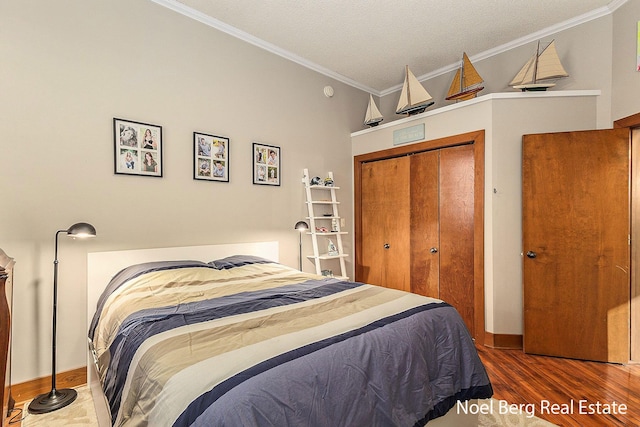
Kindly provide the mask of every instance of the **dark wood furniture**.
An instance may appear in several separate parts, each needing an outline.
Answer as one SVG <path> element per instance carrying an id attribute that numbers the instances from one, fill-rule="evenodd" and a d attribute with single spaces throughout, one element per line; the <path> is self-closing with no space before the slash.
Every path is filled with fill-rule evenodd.
<path id="1" fill-rule="evenodd" d="M 15 263 L 13 259 L 7 256 L 4 251 L 0 248 L 0 382 L 4 385 L 0 389 L 0 401 L 2 401 L 2 410 L 0 416 L 1 425 L 4 425 L 4 421 L 8 414 L 13 408 L 13 400 L 10 393 L 11 371 L 11 317 L 13 286 L 13 267 Z"/>

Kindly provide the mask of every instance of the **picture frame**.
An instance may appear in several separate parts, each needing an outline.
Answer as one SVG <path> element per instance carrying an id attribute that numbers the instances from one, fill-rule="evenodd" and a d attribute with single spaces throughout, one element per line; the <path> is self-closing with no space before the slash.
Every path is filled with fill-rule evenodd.
<path id="1" fill-rule="evenodd" d="M 162 153 L 163 149 L 162 126 L 123 119 L 114 118 L 114 170 L 115 174 L 135 175 L 157 177 L 163 177 L 163 164 Z"/>
<path id="2" fill-rule="evenodd" d="M 280 186 L 281 178 L 281 152 L 280 147 L 254 142 L 253 145 L 252 155 L 253 159 L 253 184 L 260 185 Z"/>
<path id="3" fill-rule="evenodd" d="M 230 138 L 197 132 L 193 132 L 193 154 L 194 158 L 193 169 L 193 179 L 198 180 L 225 182 L 229 182 L 229 170 Z"/>

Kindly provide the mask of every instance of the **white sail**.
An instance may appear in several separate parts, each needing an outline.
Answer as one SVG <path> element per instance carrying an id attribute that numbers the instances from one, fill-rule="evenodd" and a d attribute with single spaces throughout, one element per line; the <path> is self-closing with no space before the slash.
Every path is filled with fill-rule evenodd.
<path id="1" fill-rule="evenodd" d="M 538 58 L 538 63 L 536 75 L 536 80 L 544 80 L 554 78 L 567 77 L 568 75 L 559 59 L 555 45 L 555 41 L 552 41 L 540 55 Z"/>
<path id="2" fill-rule="evenodd" d="M 510 86 L 524 90 L 529 89 L 542 89 L 554 86 L 554 83 L 541 83 L 541 81 L 569 76 L 559 59 L 555 45 L 555 41 L 552 41 L 541 53 L 539 50 L 539 42 L 536 52 L 521 69 L 509 84 Z"/>
<path id="3" fill-rule="evenodd" d="M 536 52 L 522 68 L 509 84 L 511 86 L 522 84 L 527 81 L 532 82 L 534 79 L 535 64 L 537 56 Z"/>
<path id="4" fill-rule="evenodd" d="M 403 110 L 409 107 L 408 90 L 408 85 L 405 76 L 405 83 L 403 84 L 401 93 L 399 101 L 397 107 L 396 113 L 398 113 Z"/>
<path id="5" fill-rule="evenodd" d="M 412 109 L 424 107 L 425 108 L 429 105 L 433 104 L 432 97 L 417 79 L 411 71 L 408 66 L 406 66 L 405 79 L 397 108 L 396 113 L 400 114 Z"/>
<path id="6" fill-rule="evenodd" d="M 365 117 L 364 125 L 376 126 L 379 122 L 383 120 L 383 117 L 376 105 L 373 98 L 370 93 L 370 98 Z"/>

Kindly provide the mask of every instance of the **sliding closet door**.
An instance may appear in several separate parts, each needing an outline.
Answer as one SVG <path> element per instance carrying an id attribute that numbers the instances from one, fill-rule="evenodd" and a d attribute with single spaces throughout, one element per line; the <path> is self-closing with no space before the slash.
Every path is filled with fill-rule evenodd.
<path id="1" fill-rule="evenodd" d="M 409 177 L 409 158 L 405 156 L 396 158 L 370 162 L 362 165 L 362 184 L 361 191 L 362 209 L 361 213 L 362 229 L 365 235 L 362 241 L 361 265 L 359 267 L 359 280 L 364 282 L 401 290 L 410 291 L 410 235 L 409 224 L 410 218 Z"/>

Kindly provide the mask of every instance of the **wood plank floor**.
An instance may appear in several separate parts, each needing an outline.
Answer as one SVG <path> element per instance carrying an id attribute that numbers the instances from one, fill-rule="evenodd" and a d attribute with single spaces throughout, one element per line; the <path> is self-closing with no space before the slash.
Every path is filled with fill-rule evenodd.
<path id="1" fill-rule="evenodd" d="M 619 426 L 640 426 L 640 365 L 618 365 L 540 356 L 528 355 L 521 350 L 504 350 L 478 346 L 478 352 L 486 367 L 494 389 L 494 398 L 507 401 L 511 404 L 532 404 L 537 416 L 559 426 L 586 427 Z M 586 400 L 590 404 L 627 404 L 627 413 L 614 415 L 580 414 L 579 400 Z M 20 399 L 15 408 L 21 408 L 36 395 L 46 391 L 48 384 L 44 383 L 33 389 L 22 387 L 16 388 Z M 71 375 L 67 375 L 57 380 L 58 386 L 62 388 L 79 386 L 79 381 L 86 382 L 86 378 L 81 378 L 71 371 Z M 574 401 L 573 414 L 551 414 L 551 404 L 566 405 Z M 550 403 L 546 413 L 541 413 L 541 404 L 545 401 Z M 19 427 L 20 422 L 9 425 Z"/>
<path id="2" fill-rule="evenodd" d="M 523 350 L 502 350 L 478 346 L 478 352 L 486 367 L 494 389 L 494 398 L 507 401 L 512 404 L 532 404 L 537 416 L 557 425 L 581 427 L 622 426 L 640 426 L 640 365 L 619 365 L 524 354 Z M 616 414 L 604 414 L 606 409 L 616 409 Z M 583 405 L 584 411 L 580 407 L 580 400 L 587 401 Z M 627 408 L 623 415 L 623 403 Z"/>

